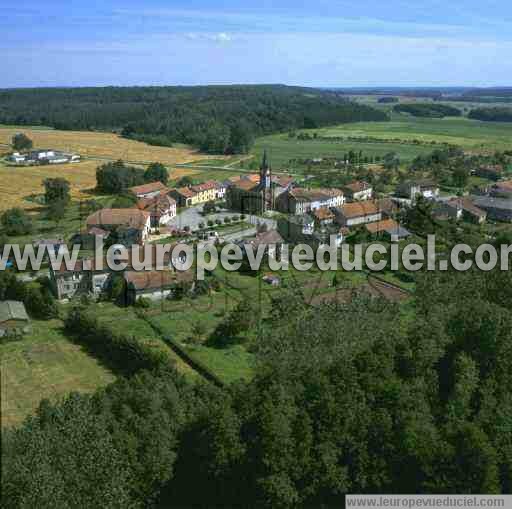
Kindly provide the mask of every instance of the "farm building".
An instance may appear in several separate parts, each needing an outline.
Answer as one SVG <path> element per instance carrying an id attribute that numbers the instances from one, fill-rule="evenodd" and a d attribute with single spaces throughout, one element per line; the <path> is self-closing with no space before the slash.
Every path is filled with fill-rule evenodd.
<path id="1" fill-rule="evenodd" d="M 36 150 L 33 150 L 25 154 L 20 154 L 18 151 L 12 154 L 7 158 L 11 162 L 22 165 L 33 165 L 56 164 L 62 164 L 76 162 L 80 161 L 80 155 L 72 153 L 67 153 L 51 149 L 40 149 Z"/>

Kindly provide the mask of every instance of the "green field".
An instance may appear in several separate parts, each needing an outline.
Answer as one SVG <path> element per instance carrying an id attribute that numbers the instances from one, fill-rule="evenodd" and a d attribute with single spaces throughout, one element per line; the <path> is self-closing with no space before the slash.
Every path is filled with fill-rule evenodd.
<path id="1" fill-rule="evenodd" d="M 288 160 L 296 158 L 341 157 L 351 150 L 370 156 L 382 156 L 390 152 L 397 152 L 402 162 L 408 162 L 418 155 L 429 153 L 438 146 L 428 144 L 432 141 L 457 145 L 468 151 L 478 153 L 491 153 L 497 150 L 512 150 L 512 123 L 486 123 L 465 118 L 425 119 L 402 115 L 393 115 L 393 120 L 389 122 L 369 122 L 344 124 L 332 127 L 301 131 L 323 137 L 342 138 L 353 137 L 365 138 L 363 137 L 381 138 L 383 142 L 372 141 L 300 140 L 288 137 L 286 133 L 267 136 L 258 138 L 251 152 L 258 158 L 266 148 L 276 169 L 287 169 L 290 165 Z M 401 143 L 390 143 L 383 140 L 399 139 Z M 422 144 L 415 144 L 413 140 L 419 140 Z"/>
<path id="2" fill-rule="evenodd" d="M 1 368 L 1 407 L 2 427 L 20 424 L 23 419 L 34 412 L 42 399 L 47 398 L 53 401 L 65 396 L 72 391 L 91 392 L 114 381 L 116 376 L 82 349 L 82 347 L 69 341 L 62 333 L 62 323 L 58 320 L 46 321 L 32 321 L 33 332 L 20 340 L 0 344 Z"/>

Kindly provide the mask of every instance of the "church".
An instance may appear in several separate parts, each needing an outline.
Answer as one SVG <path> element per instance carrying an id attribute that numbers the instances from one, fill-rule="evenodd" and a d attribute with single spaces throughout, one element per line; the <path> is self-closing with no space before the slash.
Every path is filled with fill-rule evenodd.
<path id="1" fill-rule="evenodd" d="M 264 151 L 259 173 L 259 182 L 256 183 L 249 178 L 242 177 L 231 184 L 226 193 L 226 198 L 227 204 L 230 209 L 239 211 L 246 214 L 260 214 L 275 208 L 275 201 L 276 197 L 287 189 L 288 185 L 284 186 L 278 179 L 274 179 L 272 175 L 272 169 L 268 160 L 267 152 Z"/>

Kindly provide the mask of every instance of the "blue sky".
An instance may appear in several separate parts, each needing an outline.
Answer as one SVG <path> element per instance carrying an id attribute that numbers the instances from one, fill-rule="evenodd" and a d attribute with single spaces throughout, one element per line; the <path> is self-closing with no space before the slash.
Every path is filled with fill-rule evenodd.
<path id="1" fill-rule="evenodd" d="M 177 1 L 147 0 L 143 2 L 108 0 L 97 2 L 50 0 L 3 0 L 0 9 L 1 30 L 0 47 L 0 87 L 123 85 L 179 85 L 245 83 L 280 83 L 310 86 L 434 86 L 439 85 L 512 86 L 512 7 L 510 0 L 431 0 L 347 1 L 341 0 L 277 1 L 209 1 L 199 0 Z"/>

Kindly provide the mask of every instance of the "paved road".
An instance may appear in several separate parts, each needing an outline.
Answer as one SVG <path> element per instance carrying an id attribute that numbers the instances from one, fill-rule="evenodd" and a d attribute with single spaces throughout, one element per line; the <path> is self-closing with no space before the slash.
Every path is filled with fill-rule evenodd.
<path id="1" fill-rule="evenodd" d="M 186 209 L 168 223 L 168 227 L 172 227 L 182 229 L 187 226 L 193 231 L 198 229 L 200 223 L 206 224 L 208 220 L 214 221 L 217 219 L 223 221 L 225 217 L 231 217 L 235 215 L 241 215 L 237 212 L 233 211 L 222 211 L 206 216 L 202 216 L 203 204 Z M 264 218 L 252 215 L 247 215 L 245 221 L 256 226 L 259 223 L 266 223 L 268 228 L 272 229 L 276 227 L 276 220 L 269 218 Z"/>

